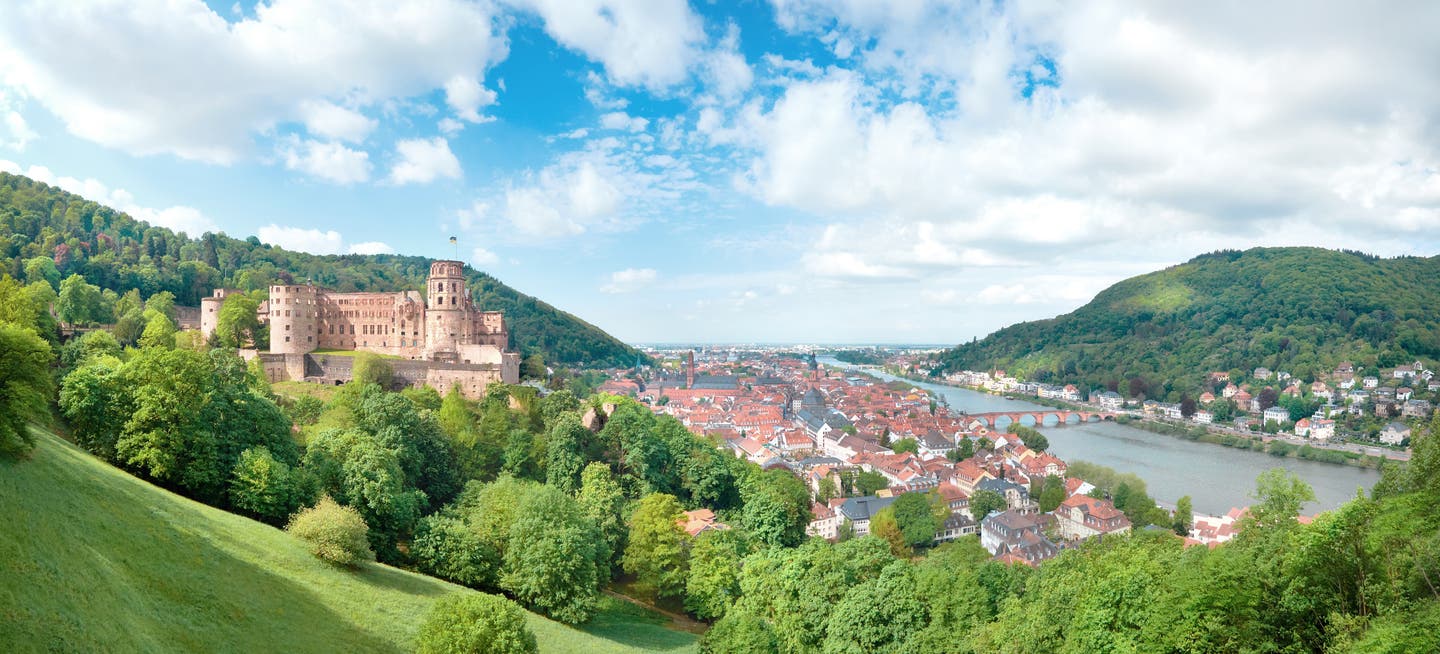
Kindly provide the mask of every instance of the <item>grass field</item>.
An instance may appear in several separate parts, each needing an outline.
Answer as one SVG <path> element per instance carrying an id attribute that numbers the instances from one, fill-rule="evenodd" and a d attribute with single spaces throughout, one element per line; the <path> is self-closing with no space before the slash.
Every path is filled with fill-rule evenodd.
<path id="1" fill-rule="evenodd" d="M 280 530 L 185 499 L 119 471 L 51 434 L 37 431 L 38 447 L 27 461 L 0 461 L 0 648 L 7 652 L 53 651 L 114 652 L 315 652 L 410 651 L 415 629 L 433 601 L 446 593 L 470 591 L 438 580 L 373 563 L 356 572 L 334 568 L 313 558 L 300 543 Z M 666 629 L 667 619 L 607 597 L 601 615 L 579 630 L 532 615 L 529 620 L 544 653 L 693 652 L 696 635 Z"/>

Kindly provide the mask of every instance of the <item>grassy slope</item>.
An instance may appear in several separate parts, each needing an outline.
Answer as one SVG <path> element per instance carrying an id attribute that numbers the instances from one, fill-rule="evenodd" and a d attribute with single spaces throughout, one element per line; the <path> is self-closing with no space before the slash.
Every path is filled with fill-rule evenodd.
<path id="1" fill-rule="evenodd" d="M 435 579 L 376 564 L 355 572 L 332 568 L 309 555 L 300 542 L 271 527 L 182 498 L 111 467 L 53 435 L 41 432 L 32 458 L 18 462 L 0 460 L 0 647 L 8 652 L 37 651 L 408 651 L 417 625 L 435 599 L 450 592 L 473 592 Z M 605 611 L 581 631 L 532 615 L 530 621 L 544 652 L 600 654 L 611 652 L 692 651 L 695 636 L 663 628 L 662 619 L 610 600 Z"/>

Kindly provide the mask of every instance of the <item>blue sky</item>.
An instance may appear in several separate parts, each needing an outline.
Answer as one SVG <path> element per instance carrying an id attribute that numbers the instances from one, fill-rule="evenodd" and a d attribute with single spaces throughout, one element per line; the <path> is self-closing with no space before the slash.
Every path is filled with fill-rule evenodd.
<path id="1" fill-rule="evenodd" d="M 25 173 L 191 234 L 210 229 L 318 253 L 378 252 L 452 257 L 448 236 L 460 237 L 462 260 L 631 341 L 958 342 L 1013 322 L 1069 311 L 1112 282 L 1219 248 L 1279 245 L 1345 247 L 1385 254 L 1434 254 L 1440 222 L 1440 85 L 1435 84 L 1437 4 L 1392 5 L 1385 14 L 1342 3 L 1317 11 L 1313 3 L 1157 3 L 1138 11 L 1131 3 L 595 0 L 224 1 L 9 2 L 0 12 L 0 169 Z"/>

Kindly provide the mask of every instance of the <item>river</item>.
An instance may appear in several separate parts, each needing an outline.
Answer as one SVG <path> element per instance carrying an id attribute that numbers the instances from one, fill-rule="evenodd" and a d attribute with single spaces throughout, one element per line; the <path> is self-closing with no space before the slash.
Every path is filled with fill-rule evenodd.
<path id="1" fill-rule="evenodd" d="M 1190 494 L 1196 512 L 1219 515 L 1234 507 L 1250 505 L 1255 479 L 1262 471 L 1279 466 L 1291 471 L 1313 487 L 1317 501 L 1304 507 L 1306 514 L 1331 509 L 1353 498 L 1358 487 L 1368 491 L 1379 478 L 1375 470 L 1295 459 L 1273 457 L 1268 454 L 1185 440 L 1108 422 L 1043 428 L 1052 453 L 1067 461 L 1085 460 L 1137 475 L 1146 482 L 1150 495 L 1163 504 L 1172 505 L 1181 496 Z M 828 357 L 819 357 L 821 364 L 857 370 L 882 379 L 905 381 L 943 396 L 952 409 L 969 413 L 1049 409 L 1033 403 L 991 395 L 957 387 L 903 379 L 872 368 L 859 368 Z"/>

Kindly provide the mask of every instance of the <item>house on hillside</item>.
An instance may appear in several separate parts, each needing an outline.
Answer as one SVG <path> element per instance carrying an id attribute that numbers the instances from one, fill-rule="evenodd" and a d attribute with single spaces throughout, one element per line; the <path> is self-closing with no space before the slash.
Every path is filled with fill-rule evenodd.
<path id="1" fill-rule="evenodd" d="M 1262 419 L 1266 422 L 1274 422 L 1278 425 L 1283 425 L 1290 422 L 1290 415 L 1288 409 L 1278 406 L 1274 406 L 1264 410 Z"/>
<path id="2" fill-rule="evenodd" d="M 1316 419 L 1311 422 L 1311 426 L 1309 432 L 1309 437 L 1314 440 L 1321 441 L 1327 441 L 1333 437 L 1335 433 L 1335 421 L 1328 419 Z"/>
<path id="3" fill-rule="evenodd" d="M 1407 439 L 1411 438 L 1411 429 L 1403 423 L 1397 422 L 1391 422 L 1382 429 L 1379 434 L 1379 439 L 1381 443 L 1388 445 L 1401 445 Z"/>

